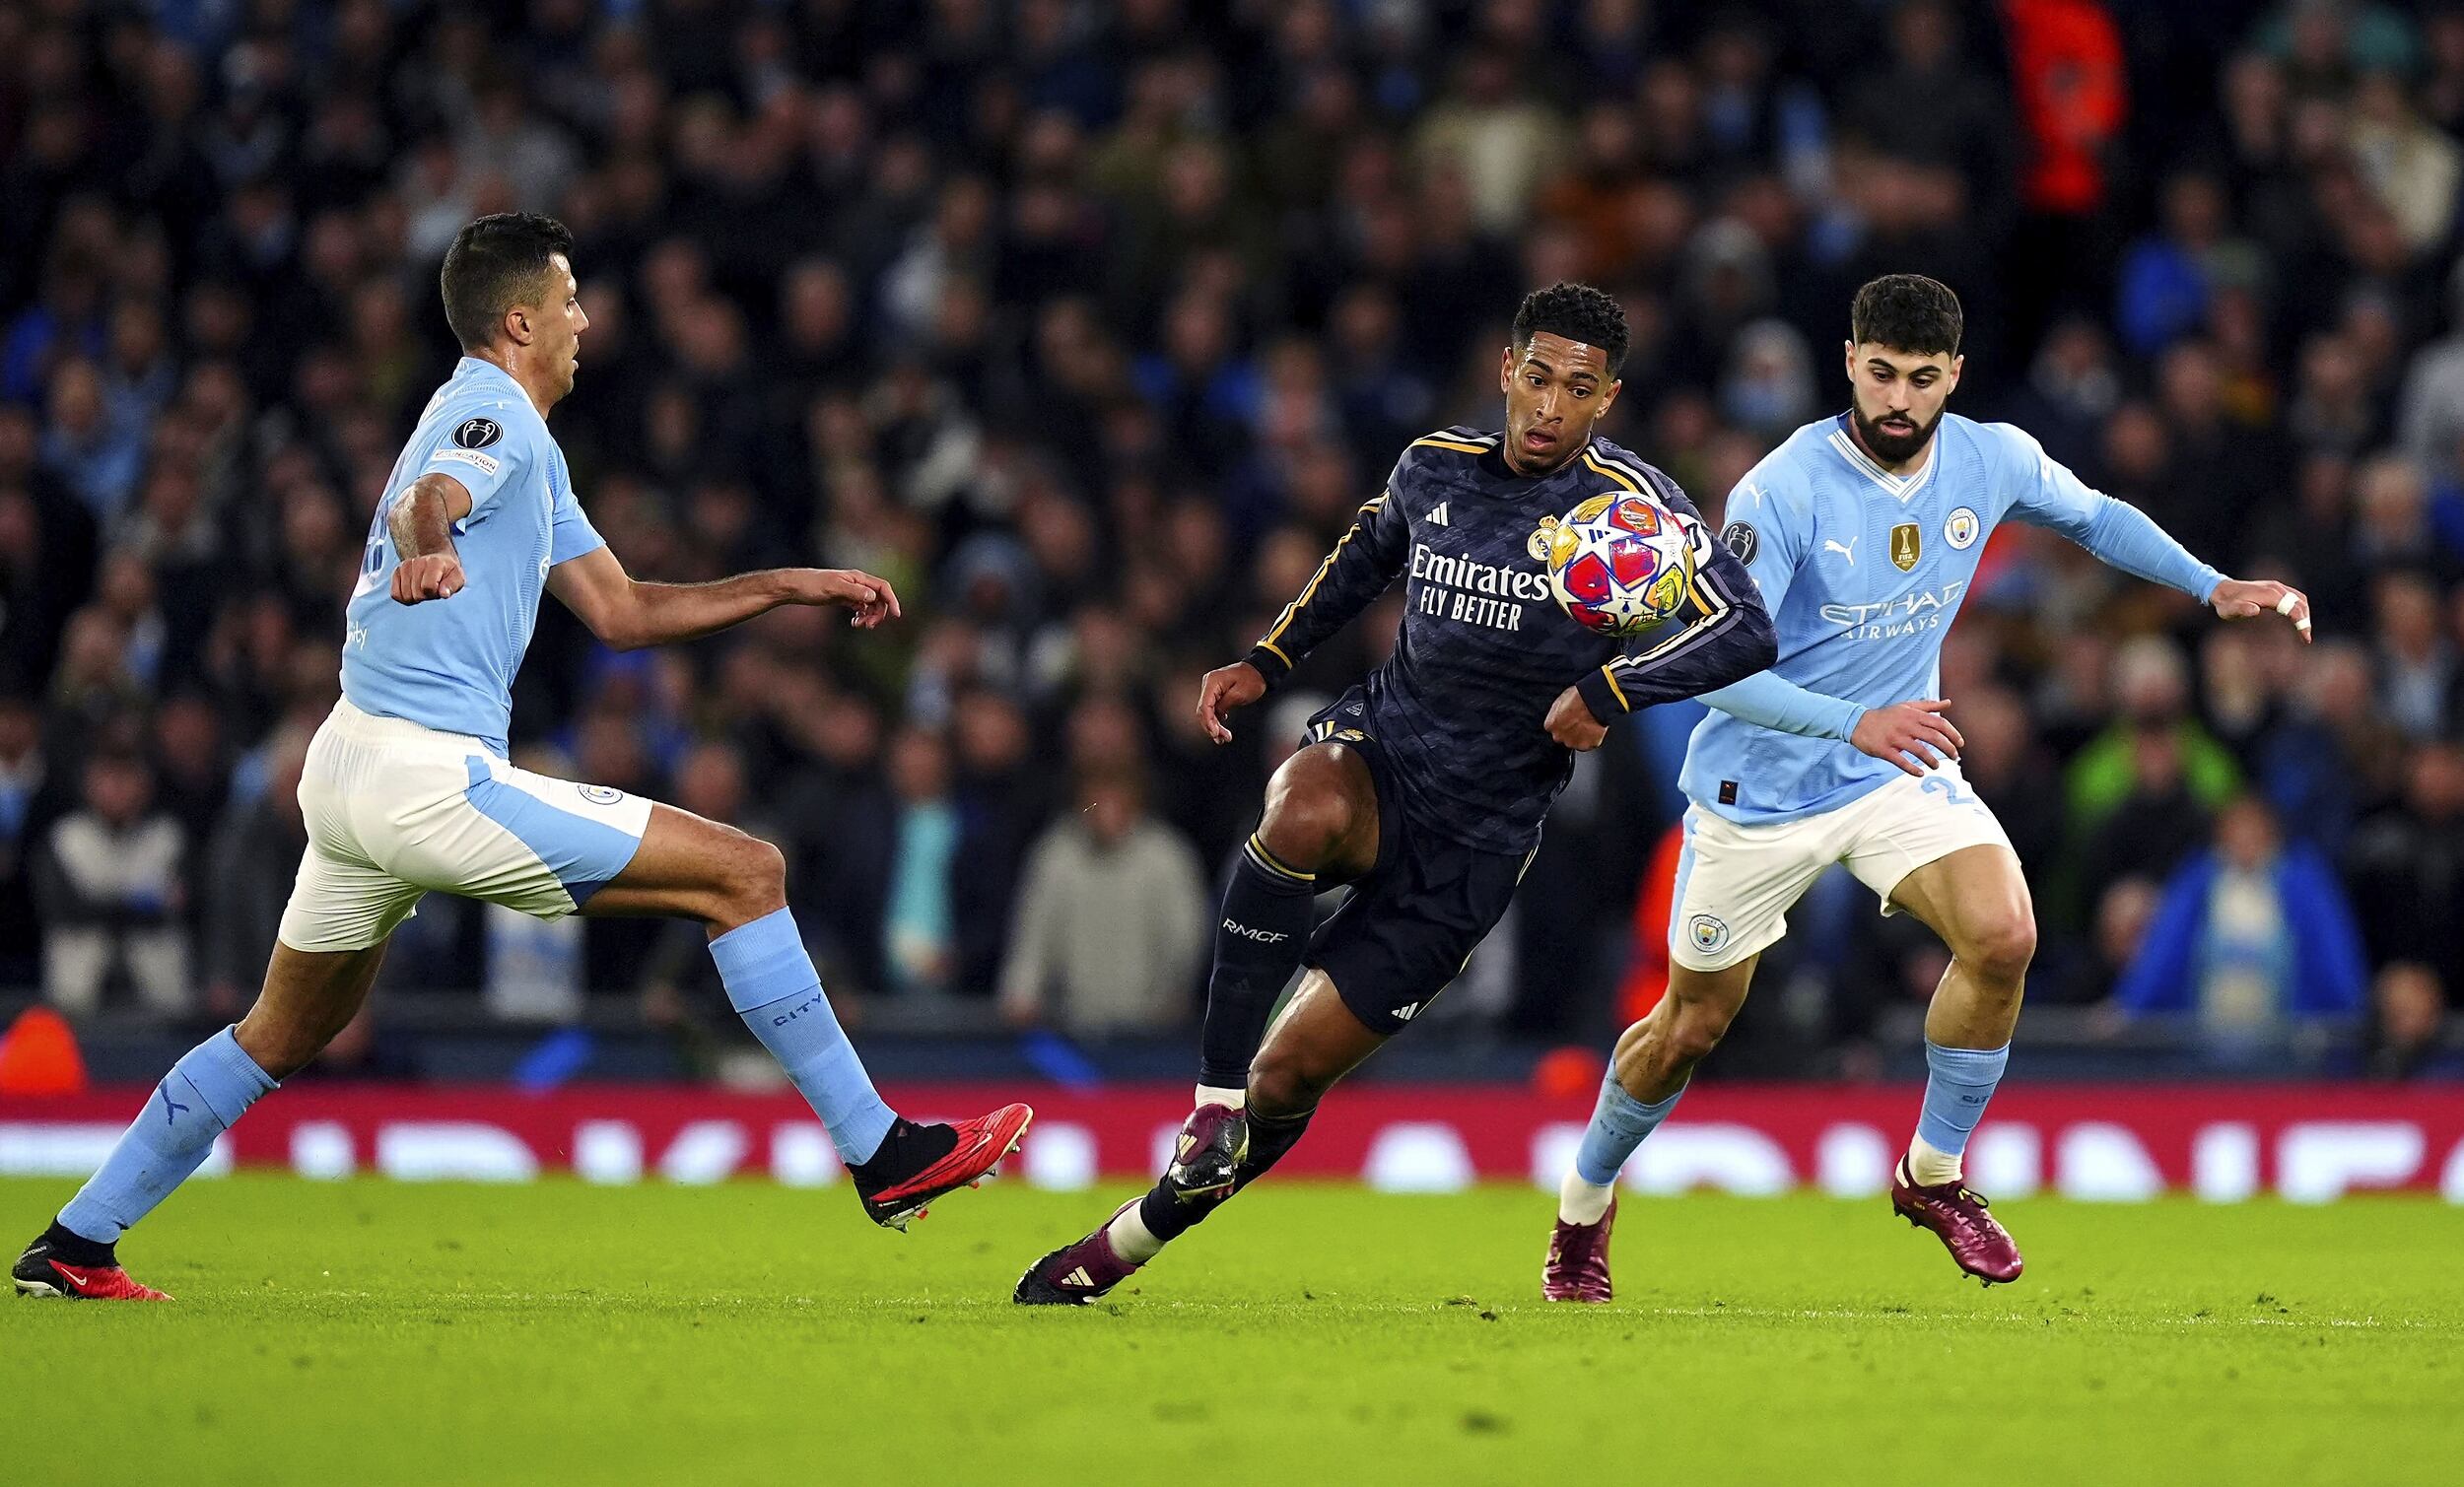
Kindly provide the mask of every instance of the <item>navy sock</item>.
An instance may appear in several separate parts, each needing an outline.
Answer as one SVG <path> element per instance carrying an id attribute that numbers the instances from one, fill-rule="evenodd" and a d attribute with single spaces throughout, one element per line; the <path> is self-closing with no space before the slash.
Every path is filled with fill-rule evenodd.
<path id="1" fill-rule="evenodd" d="M 203 1163 L 218 1137 L 276 1083 L 238 1044 L 235 1029 L 227 1028 L 178 1059 L 98 1171 L 59 1213 L 59 1226 L 95 1244 L 109 1245 L 159 1204 Z"/>
<path id="2" fill-rule="evenodd" d="M 1140 1202 L 1139 1219 L 1158 1242 L 1168 1243 L 1206 1218 L 1216 1208 L 1275 1165 L 1302 1136 L 1315 1110 L 1286 1117 L 1248 1116 L 1249 1146 L 1247 1154 L 1235 1167 L 1233 1190 L 1199 1195 L 1185 1201 L 1182 1194 L 1161 1179 Z"/>
<path id="3" fill-rule="evenodd" d="M 1301 965 L 1315 914 L 1316 878 L 1273 857 L 1254 834 L 1245 845 L 1226 889 L 1215 934 L 1214 957 L 1202 1033 L 1199 1084 L 1226 1089 L 1243 1089 L 1279 994 Z"/>
<path id="4" fill-rule="evenodd" d="M 1246 1155 L 1235 1167 L 1234 1188 L 1236 1192 L 1266 1174 L 1294 1146 L 1304 1133 L 1315 1112 L 1313 1108 L 1293 1115 L 1277 1117 L 1251 1115 L 1248 1119 L 1250 1141 Z"/>

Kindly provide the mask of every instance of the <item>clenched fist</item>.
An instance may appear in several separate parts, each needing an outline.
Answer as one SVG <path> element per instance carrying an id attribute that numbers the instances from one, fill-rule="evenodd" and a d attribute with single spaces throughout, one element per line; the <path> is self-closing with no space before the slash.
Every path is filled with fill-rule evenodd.
<path id="1" fill-rule="evenodd" d="M 407 605 L 450 597 L 465 586 L 464 575 L 456 554 L 445 552 L 406 559 L 395 569 L 389 591 L 396 602 Z"/>
<path id="2" fill-rule="evenodd" d="M 1575 752 L 1589 752 L 1601 746 L 1607 735 L 1607 726 L 1597 718 L 1577 688 L 1569 687 L 1555 700 L 1545 720 L 1546 730 L 1555 741 Z"/>

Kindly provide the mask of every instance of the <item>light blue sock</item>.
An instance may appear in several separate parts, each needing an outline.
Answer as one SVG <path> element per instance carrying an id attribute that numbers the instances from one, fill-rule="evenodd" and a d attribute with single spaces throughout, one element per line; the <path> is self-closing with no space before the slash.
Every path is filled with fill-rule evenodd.
<path id="1" fill-rule="evenodd" d="M 278 1085 L 238 1044 L 234 1029 L 228 1028 L 179 1058 L 97 1172 L 61 1211 L 58 1222 L 75 1234 L 98 1243 L 112 1243 L 171 1194 L 207 1157 L 215 1140 L 258 1099 Z"/>
<path id="2" fill-rule="evenodd" d="M 1929 1145 L 1950 1156 L 1961 1155 L 2004 1072 L 2009 1056 L 2009 1046 L 1992 1049 L 1965 1049 L 1941 1047 L 1928 1040 L 1925 1047 L 1929 1074 L 1916 1134 Z"/>
<path id="3" fill-rule="evenodd" d="M 1653 1105 L 1640 1102 L 1622 1088 L 1612 1070 L 1606 1076 L 1596 1109 L 1578 1150 L 1575 1169 L 1583 1181 L 1595 1186 L 1611 1186 L 1634 1150 L 1671 1113 L 1683 1093 L 1683 1089 Z"/>
<path id="4" fill-rule="evenodd" d="M 897 1118 L 876 1092 L 858 1056 L 839 1025 L 789 911 L 784 908 L 713 939 L 709 946 L 732 1006 L 776 1058 L 823 1121 L 843 1161 L 851 1166 L 872 1157 Z"/>

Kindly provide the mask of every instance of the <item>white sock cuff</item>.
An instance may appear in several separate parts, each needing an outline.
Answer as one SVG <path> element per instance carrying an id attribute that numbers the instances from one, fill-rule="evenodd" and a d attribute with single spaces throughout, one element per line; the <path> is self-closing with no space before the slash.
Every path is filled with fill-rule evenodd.
<path id="1" fill-rule="evenodd" d="M 1196 1087 L 1195 1106 L 1200 1108 L 1211 1105 L 1227 1107 L 1236 1111 L 1245 1111 L 1246 1088 L 1226 1088 L 1206 1085 L 1201 1083 Z"/>
<path id="2" fill-rule="evenodd" d="M 1579 1172 L 1570 1168 L 1561 1183 L 1558 1216 L 1564 1222 L 1585 1225 L 1598 1224 L 1616 1195 L 1614 1184 L 1594 1184 L 1585 1180 Z"/>

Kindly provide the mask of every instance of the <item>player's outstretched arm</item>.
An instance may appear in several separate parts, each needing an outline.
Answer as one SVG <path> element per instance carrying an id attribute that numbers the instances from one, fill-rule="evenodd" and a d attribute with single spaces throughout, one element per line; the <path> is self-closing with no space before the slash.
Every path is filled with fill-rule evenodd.
<path id="1" fill-rule="evenodd" d="M 1354 523 L 1320 566 L 1307 584 L 1243 660 L 1209 671 L 1203 679 L 1196 715 L 1210 738 L 1218 744 L 1230 743 L 1233 736 L 1224 719 L 1230 711 L 1258 701 L 1301 659 L 1392 586 L 1403 570 L 1407 523 L 1400 513 L 1389 514 L 1390 494 L 1382 492 L 1362 505 Z"/>
<path id="2" fill-rule="evenodd" d="M 2227 620 L 2254 618 L 2272 611 L 2292 621 L 2305 643 L 2313 638 L 2307 597 L 2280 582 L 2231 579 L 2193 556 L 2150 517 L 2130 504 L 2087 487 L 2073 472 L 2044 453 L 2032 438 L 2007 424 L 1996 427 L 2019 452 L 2019 486 L 2012 510 L 2021 518 L 2063 533 L 2108 565 L 2148 580 L 2175 588 L 2207 604 Z"/>
<path id="3" fill-rule="evenodd" d="M 392 575 L 389 594 L 397 602 L 407 605 L 450 597 L 464 586 L 465 579 L 452 539 L 452 523 L 468 515 L 474 504 L 468 490 L 450 476 L 431 473 L 417 479 L 396 498 L 387 514 L 388 535 L 400 560 Z"/>
<path id="4" fill-rule="evenodd" d="M 634 580 L 608 549 L 601 546 L 551 568 L 547 587 L 604 642 L 617 649 L 633 649 L 674 642 L 713 634 L 786 605 L 844 606 L 852 611 L 850 624 L 868 630 L 902 613 L 896 593 L 885 579 L 855 570 L 785 569 L 756 572 L 707 583 L 673 584 Z"/>

